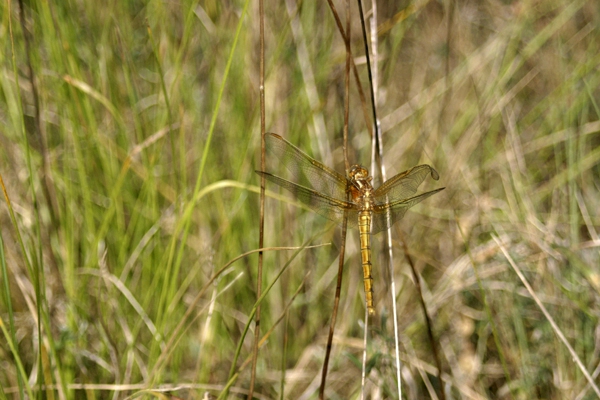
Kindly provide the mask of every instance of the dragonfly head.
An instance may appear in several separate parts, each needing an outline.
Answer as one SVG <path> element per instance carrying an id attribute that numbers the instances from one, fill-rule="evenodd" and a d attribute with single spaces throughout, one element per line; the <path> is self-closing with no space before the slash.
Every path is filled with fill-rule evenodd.
<path id="1" fill-rule="evenodd" d="M 371 187 L 371 182 L 373 178 L 369 175 L 368 170 L 364 167 L 360 165 L 353 165 L 349 172 L 349 177 L 352 183 L 356 188 L 360 190 L 366 187 Z"/>

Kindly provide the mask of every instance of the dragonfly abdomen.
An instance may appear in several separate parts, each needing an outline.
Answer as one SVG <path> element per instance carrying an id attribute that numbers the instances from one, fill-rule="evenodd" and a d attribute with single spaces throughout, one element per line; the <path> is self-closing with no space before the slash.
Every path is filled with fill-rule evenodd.
<path id="1" fill-rule="evenodd" d="M 358 224 L 360 236 L 361 254 L 363 272 L 364 286 L 366 300 L 366 304 L 369 315 L 374 315 L 375 313 L 373 295 L 373 282 L 372 271 L 371 254 L 370 237 L 372 212 L 367 210 L 359 212 L 358 220 Z"/>

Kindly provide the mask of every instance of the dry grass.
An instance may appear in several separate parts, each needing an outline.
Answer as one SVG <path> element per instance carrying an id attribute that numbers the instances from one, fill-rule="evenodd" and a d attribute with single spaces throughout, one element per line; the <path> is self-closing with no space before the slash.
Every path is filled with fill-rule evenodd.
<path id="1" fill-rule="evenodd" d="M 252 2 L 246 16 L 242 3 L 209 1 L 196 4 L 164 2 L 101 2 L 35 3 L 25 5 L 25 27 L 31 39 L 31 64 L 38 95 L 37 105 L 29 75 L 24 36 L 16 3 L 4 2 L 0 30 L 4 44 L 0 59 L 0 173 L 10 201 L 0 205 L 2 279 L 0 362 L 0 397 L 24 397 L 42 381 L 46 398 L 122 398 L 148 388 L 173 387 L 177 397 L 200 398 L 205 390 L 217 395 L 227 382 L 236 347 L 242 343 L 238 368 L 251 353 L 252 335 L 242 336 L 256 301 L 256 255 L 243 257 L 210 281 L 231 259 L 258 247 L 258 122 L 258 6 Z M 424 190 L 446 185 L 446 190 L 425 201 L 394 228 L 404 398 L 432 398 L 443 389 L 454 398 L 594 399 L 595 392 L 533 297 L 539 298 L 594 380 L 600 371 L 598 328 L 600 277 L 600 227 L 599 10 L 595 1 L 505 1 L 382 3 L 378 9 L 378 98 L 386 165 L 390 175 L 424 162 L 437 168 L 442 180 L 426 182 Z M 263 302 L 261 333 L 275 327 L 259 353 L 256 395 L 260 398 L 316 398 L 336 278 L 339 231 L 319 217 L 280 200 L 268 199 L 266 246 L 334 243 L 327 247 L 266 253 L 264 285 L 275 283 Z M 344 46 L 326 2 L 271 2 L 266 11 L 267 127 L 334 168 L 342 171 L 341 134 L 343 122 Z M 351 234 L 326 398 L 348 399 L 360 393 L 361 320 L 364 314 L 364 297 L 356 233 Z M 369 340 L 368 398 L 395 398 L 389 286 L 379 257 L 374 258 L 377 314 Z M 438 381 L 415 288 L 399 240 L 405 238 L 422 280 L 424 296 L 442 354 L 443 384 Z M 368 164 L 370 143 L 355 81 L 351 81 L 351 160 Z M 355 8 L 352 48 L 364 89 L 367 83 Z M 233 384 L 231 397 L 249 387 L 249 369 L 244 367 Z M 505 255 L 509 255 L 533 289 L 528 292 Z M 375 251 L 380 252 L 383 235 L 374 236 Z"/>

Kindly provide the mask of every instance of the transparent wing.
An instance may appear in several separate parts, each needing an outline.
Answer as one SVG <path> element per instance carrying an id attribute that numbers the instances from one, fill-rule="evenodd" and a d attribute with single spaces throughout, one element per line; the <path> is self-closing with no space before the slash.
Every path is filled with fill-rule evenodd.
<path id="1" fill-rule="evenodd" d="M 341 200 L 319 193 L 312 189 L 307 188 L 266 172 L 255 171 L 269 181 L 274 183 L 289 191 L 298 199 L 309 206 L 309 207 L 322 216 L 337 223 L 341 223 L 344 215 L 344 211 L 348 210 L 348 227 L 356 227 L 358 219 L 358 205 L 353 203 Z"/>
<path id="2" fill-rule="evenodd" d="M 395 223 L 402 219 L 408 209 L 413 206 L 436 193 L 444 189 L 444 187 L 406 199 L 398 200 L 394 202 L 381 204 L 376 204 L 373 209 L 372 224 L 372 234 L 375 234 L 390 227 Z"/>
<path id="3" fill-rule="evenodd" d="M 346 190 L 347 180 L 344 176 L 315 160 L 277 134 L 271 133 L 266 133 L 265 138 L 267 150 L 272 157 L 271 160 L 279 164 L 278 168 L 282 165 L 289 171 L 293 178 L 299 185 L 313 188 L 318 192 L 339 200 L 344 200 L 346 197 Z M 288 187 L 280 184 L 283 187 Z"/>
<path id="4" fill-rule="evenodd" d="M 399 200 L 406 199 L 414 195 L 420 185 L 429 174 L 435 180 L 439 180 L 439 175 L 436 170 L 428 165 L 424 164 L 412 168 L 394 176 L 381 185 L 373 194 L 376 202 L 382 204 L 395 202 Z"/>

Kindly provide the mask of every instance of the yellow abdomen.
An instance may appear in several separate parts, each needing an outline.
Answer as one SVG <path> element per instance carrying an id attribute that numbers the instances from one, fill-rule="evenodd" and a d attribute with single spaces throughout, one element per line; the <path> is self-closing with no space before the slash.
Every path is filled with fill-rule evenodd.
<path id="1" fill-rule="evenodd" d="M 375 313 L 373 295 L 373 283 L 372 272 L 371 253 L 370 238 L 371 216 L 371 211 L 361 211 L 359 214 L 359 219 L 358 223 L 360 236 L 361 254 L 363 272 L 364 282 L 364 286 L 366 301 L 366 305 L 369 315 L 374 315 Z"/>

